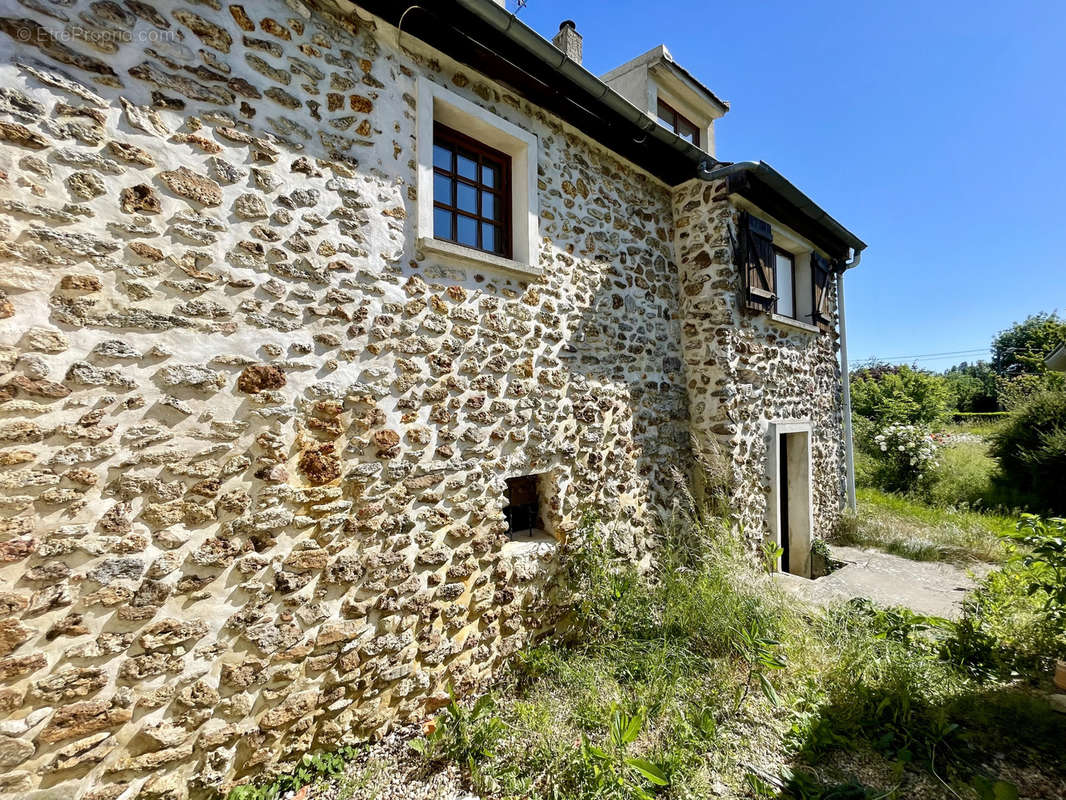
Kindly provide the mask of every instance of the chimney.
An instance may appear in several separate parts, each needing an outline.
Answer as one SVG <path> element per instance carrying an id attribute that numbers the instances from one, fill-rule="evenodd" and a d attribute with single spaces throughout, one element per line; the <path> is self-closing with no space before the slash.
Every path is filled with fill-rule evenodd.
<path id="1" fill-rule="evenodd" d="M 577 32 L 575 23 L 571 20 L 564 20 L 560 25 L 558 32 L 552 40 L 553 44 L 569 58 L 580 65 L 582 61 L 582 36 Z"/>

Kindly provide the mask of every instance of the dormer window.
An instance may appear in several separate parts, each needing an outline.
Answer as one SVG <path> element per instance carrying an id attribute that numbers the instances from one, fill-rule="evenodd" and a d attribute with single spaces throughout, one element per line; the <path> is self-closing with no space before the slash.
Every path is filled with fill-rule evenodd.
<path id="1" fill-rule="evenodd" d="M 693 123 L 660 98 L 657 102 L 657 119 L 659 123 L 683 139 L 698 147 L 700 146 L 699 128 Z"/>
<path id="2" fill-rule="evenodd" d="M 602 78 L 605 83 L 665 128 L 714 157 L 715 151 L 714 122 L 728 112 L 728 105 L 676 63 L 665 46 L 661 45 L 605 74 Z"/>

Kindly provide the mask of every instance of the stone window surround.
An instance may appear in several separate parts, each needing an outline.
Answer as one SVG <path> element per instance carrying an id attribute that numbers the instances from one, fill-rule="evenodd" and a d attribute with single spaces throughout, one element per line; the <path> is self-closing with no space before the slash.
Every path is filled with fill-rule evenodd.
<path id="1" fill-rule="evenodd" d="M 806 461 L 807 493 L 801 506 L 806 515 L 807 548 L 805 552 L 791 554 L 790 559 L 801 555 L 803 560 L 790 565 L 794 571 L 790 573 L 799 577 L 810 577 L 810 565 L 809 544 L 814 535 L 813 514 L 812 470 L 813 424 L 809 418 L 800 420 L 770 420 L 767 424 L 766 442 L 767 448 L 766 464 L 770 490 L 767 500 L 766 520 L 770 535 L 769 540 L 780 546 L 784 546 L 780 539 L 779 496 L 780 489 L 779 482 L 780 437 L 784 434 L 806 434 Z M 775 568 L 781 569 L 780 559 Z"/>
<path id="2" fill-rule="evenodd" d="M 539 202 L 537 184 L 537 136 L 422 76 L 418 81 L 418 92 L 416 137 L 418 214 L 417 219 L 418 247 L 450 261 L 491 267 L 507 272 L 536 277 L 544 274 L 539 265 Z M 439 122 L 510 156 L 512 188 L 511 196 L 512 258 L 507 258 L 433 237 L 433 125 Z"/>
<path id="3" fill-rule="evenodd" d="M 815 249 L 813 245 L 794 231 L 750 203 L 734 195 L 731 199 L 731 204 L 736 208 L 753 214 L 770 225 L 773 235 L 773 245 L 793 255 L 796 304 L 796 318 L 785 316 L 772 312 L 765 314 L 774 324 L 812 334 L 820 334 L 821 330 L 816 324 L 802 320 L 803 315 L 809 318 L 813 311 L 813 297 L 811 261 L 811 254 Z"/>
<path id="4" fill-rule="evenodd" d="M 511 478 L 529 475 L 536 475 L 541 517 L 544 528 L 535 528 L 532 536 L 519 539 L 511 539 L 502 546 L 502 554 L 509 556 L 519 556 L 537 553 L 542 555 L 556 551 L 561 543 L 560 522 L 557 512 L 552 508 L 552 499 L 562 492 L 564 476 L 558 467 L 539 472 L 524 472 L 520 469 L 510 470 L 496 482 L 500 500 L 500 514 L 506 502 L 506 481 Z"/>

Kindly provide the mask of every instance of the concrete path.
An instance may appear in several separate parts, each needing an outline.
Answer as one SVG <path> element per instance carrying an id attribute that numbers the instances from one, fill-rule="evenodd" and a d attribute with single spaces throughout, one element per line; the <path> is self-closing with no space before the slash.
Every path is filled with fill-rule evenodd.
<path id="1" fill-rule="evenodd" d="M 813 581 L 781 574 L 775 576 L 785 590 L 818 605 L 864 596 L 880 606 L 904 606 L 917 613 L 956 619 L 961 616 L 961 604 L 966 594 L 975 584 L 974 575 L 979 579 L 991 569 L 990 565 L 976 564 L 966 569 L 947 563 L 915 561 L 876 550 L 834 546 L 830 548 L 833 560 L 844 562 L 845 566 L 825 577 Z"/>

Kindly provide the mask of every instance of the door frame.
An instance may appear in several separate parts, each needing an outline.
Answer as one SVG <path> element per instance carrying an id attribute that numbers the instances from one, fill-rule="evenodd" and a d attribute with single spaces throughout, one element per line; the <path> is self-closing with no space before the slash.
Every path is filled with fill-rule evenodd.
<path id="1" fill-rule="evenodd" d="M 788 548 L 790 574 L 810 578 L 810 546 L 814 531 L 812 493 L 812 450 L 813 426 L 810 420 L 781 420 L 768 422 L 767 440 L 767 470 L 770 488 L 766 513 L 766 518 L 771 540 L 784 549 Z M 781 435 L 796 436 L 788 440 L 787 469 L 789 484 L 786 491 L 782 492 L 780 484 L 781 464 Z M 789 543 L 781 542 L 781 502 L 783 494 L 788 498 Z M 780 571 L 781 563 L 780 557 L 775 566 Z"/>

